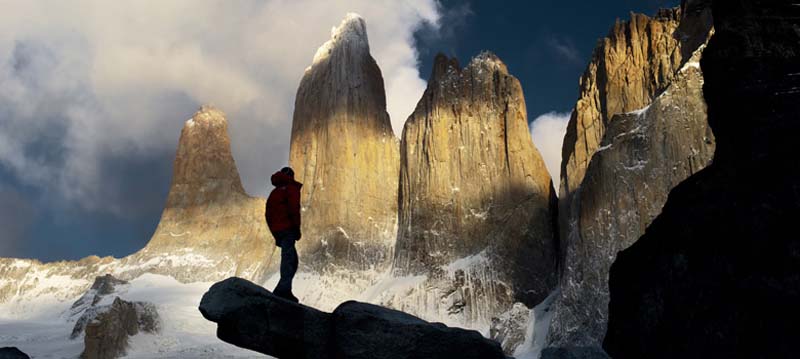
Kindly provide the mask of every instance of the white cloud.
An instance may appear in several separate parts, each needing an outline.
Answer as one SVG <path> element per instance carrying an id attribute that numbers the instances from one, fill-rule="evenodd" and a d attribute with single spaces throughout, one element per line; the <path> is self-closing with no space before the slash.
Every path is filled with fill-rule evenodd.
<path id="1" fill-rule="evenodd" d="M 439 9 L 436 0 L 365 0 L 333 1 L 323 0 L 211 1 L 173 0 L 162 2 L 140 1 L 0 1 L 4 10 L 0 15 L 0 97 L 0 163 L 26 184 L 37 186 L 90 209 L 123 211 L 124 205 L 113 203 L 121 197 L 118 178 L 103 167 L 104 161 L 159 155 L 172 156 L 182 124 L 200 104 L 212 103 L 228 114 L 234 153 L 246 188 L 253 194 L 265 194 L 267 174 L 286 163 L 294 97 L 300 79 L 318 47 L 330 37 L 330 31 L 349 11 L 361 14 L 367 23 L 371 49 L 384 74 L 389 111 L 397 133 L 423 92 L 426 82 L 419 77 L 413 32 L 424 23 L 438 23 Z"/>
<path id="2" fill-rule="evenodd" d="M 565 113 L 551 112 L 539 116 L 531 123 L 531 134 L 534 143 L 543 157 L 545 164 L 553 179 L 553 182 L 557 190 L 560 182 L 560 176 L 562 152 L 562 146 L 567 127 L 570 117 L 570 113 Z"/>

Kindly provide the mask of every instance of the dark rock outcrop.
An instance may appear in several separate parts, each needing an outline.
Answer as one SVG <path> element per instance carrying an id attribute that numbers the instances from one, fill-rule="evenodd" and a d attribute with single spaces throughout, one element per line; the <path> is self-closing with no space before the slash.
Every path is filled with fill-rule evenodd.
<path id="1" fill-rule="evenodd" d="M 19 349 L 15 347 L 2 347 L 0 350 L 0 359 L 30 359 L 30 357 Z"/>
<path id="2" fill-rule="evenodd" d="M 117 278 L 110 274 L 96 277 L 91 287 L 77 300 L 73 304 L 68 311 L 69 318 L 82 317 L 84 313 L 97 305 L 101 300 L 115 291 L 117 287 L 127 285 L 128 282 Z M 72 340 L 83 333 L 83 329 L 85 325 L 76 325 L 70 337 Z"/>
<path id="3" fill-rule="evenodd" d="M 128 338 L 141 332 L 155 333 L 159 331 L 160 325 L 160 320 L 154 305 L 146 302 L 129 302 L 116 297 L 111 305 L 94 307 L 87 310 L 77 322 L 72 333 L 84 331 L 84 340 L 85 348 L 80 357 L 86 359 L 100 359 L 115 358 L 125 355 L 128 344 Z"/>
<path id="4" fill-rule="evenodd" d="M 700 63 L 705 76 L 704 94 L 708 107 L 709 123 L 716 137 L 717 147 L 713 163 L 673 189 L 663 210 L 634 245 L 619 253 L 610 273 L 610 318 L 604 347 L 613 358 L 796 358 L 799 335 L 796 326 L 800 319 L 800 243 L 795 222 L 800 216 L 800 163 L 793 158 L 800 126 L 800 8 L 793 1 L 765 0 L 728 0 L 712 2 L 715 32 Z"/>
<path id="5" fill-rule="evenodd" d="M 279 358 L 319 358 L 385 359 L 426 358 L 505 358 L 498 343 L 486 339 L 476 332 L 428 322 L 405 313 L 374 305 L 355 302 L 345 302 L 330 314 L 276 297 L 267 290 L 245 280 L 233 277 L 213 285 L 203 297 L 199 309 L 205 318 L 218 324 L 218 337 L 229 343 Z"/>
<path id="6" fill-rule="evenodd" d="M 586 347 L 571 347 L 544 348 L 539 359 L 611 359 L 602 349 L 594 346 Z"/>
<path id="7" fill-rule="evenodd" d="M 333 346 L 331 337 L 333 329 L 331 315 L 275 296 L 267 290 L 246 280 L 234 277 L 214 284 L 202 298 L 199 309 L 205 318 L 218 324 L 217 336 L 224 341 L 238 346 L 280 358 L 330 358 Z"/>

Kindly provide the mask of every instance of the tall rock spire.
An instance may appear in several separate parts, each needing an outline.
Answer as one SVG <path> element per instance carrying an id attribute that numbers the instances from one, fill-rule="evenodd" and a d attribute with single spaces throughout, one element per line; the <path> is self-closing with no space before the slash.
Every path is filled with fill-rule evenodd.
<path id="1" fill-rule="evenodd" d="M 349 268 L 364 268 L 389 264 L 396 231 L 397 183 L 399 162 L 398 145 L 387 113 L 383 79 L 378 65 L 370 55 L 365 22 L 359 15 L 348 14 L 338 27 L 333 29 L 331 40 L 322 45 L 314 57 L 312 65 L 306 69 L 297 92 L 293 122 L 289 163 L 294 168 L 296 180 L 304 183 L 302 194 L 303 238 L 299 245 L 307 263 L 319 269 L 330 263 L 348 264 Z"/>
<path id="2" fill-rule="evenodd" d="M 493 54 L 486 52 L 477 56 L 464 69 L 460 68 L 457 61 L 441 55 L 437 56 L 427 90 L 405 125 L 401 146 L 399 229 L 394 267 L 398 274 L 427 275 L 430 280 L 415 296 L 430 296 L 434 305 L 446 316 L 463 317 L 462 324 L 486 323 L 518 301 L 533 305 L 542 300 L 556 284 L 556 255 L 557 245 L 554 224 L 556 196 L 547 170 L 529 135 L 524 97 L 519 81 L 510 75 L 505 64 Z M 410 304 L 402 306 L 412 311 L 423 309 Z"/>
<path id="3" fill-rule="evenodd" d="M 217 280 L 226 276 L 235 275 L 260 280 L 272 264 L 268 262 L 269 251 L 274 250 L 264 219 L 264 199 L 249 197 L 244 191 L 231 150 L 225 115 L 215 108 L 204 106 L 184 125 L 180 138 L 173 169 L 173 177 L 165 208 L 158 226 L 151 240 L 143 250 L 123 259 L 120 271 L 132 271 L 123 277 L 132 277 L 143 271 L 167 274 L 186 281 L 203 280 Z M 144 262 L 148 265 L 131 265 Z"/>

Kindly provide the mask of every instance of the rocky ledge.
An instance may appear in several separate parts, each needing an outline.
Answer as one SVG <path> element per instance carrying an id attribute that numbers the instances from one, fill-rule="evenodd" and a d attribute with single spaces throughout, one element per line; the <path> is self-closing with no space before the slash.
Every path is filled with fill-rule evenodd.
<path id="1" fill-rule="evenodd" d="M 342 304 L 331 313 L 324 312 L 279 298 L 267 290 L 244 279 L 233 277 L 213 285 L 203 297 L 199 309 L 205 318 L 218 324 L 217 336 L 229 343 L 279 358 L 337 358 L 360 359 L 449 358 L 478 359 L 505 358 L 499 344 L 483 337 L 476 331 L 448 327 L 440 323 L 430 323 L 409 314 L 370 304 L 349 301 Z"/>

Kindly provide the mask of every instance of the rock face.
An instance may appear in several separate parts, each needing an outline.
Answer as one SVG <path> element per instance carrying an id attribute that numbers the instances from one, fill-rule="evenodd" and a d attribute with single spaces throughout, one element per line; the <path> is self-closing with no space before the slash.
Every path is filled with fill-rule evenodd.
<path id="1" fill-rule="evenodd" d="M 652 21 L 641 15 L 634 15 L 630 23 L 615 25 L 610 36 L 596 50 L 594 59 L 582 81 L 582 97 L 576 106 L 570 126 L 576 125 L 578 140 L 572 153 L 566 141 L 564 163 L 572 171 L 562 177 L 561 226 L 562 259 L 561 292 L 548 336 L 548 345 L 554 347 L 599 348 L 606 331 L 608 296 L 608 272 L 617 252 L 628 247 L 638 239 L 650 223 L 660 212 L 670 190 L 683 180 L 710 163 L 715 149 L 714 137 L 707 123 L 706 108 L 702 93 L 703 76 L 699 66 L 705 39 L 709 36 L 712 24 L 706 19 L 708 11 L 694 6 L 691 11 L 663 10 Z M 589 90 L 590 98 L 603 100 L 595 103 L 608 111 L 603 112 L 586 105 L 585 85 L 603 78 L 605 91 Z M 589 162 L 587 167 L 574 165 L 582 155 Z M 581 121 L 590 118 L 592 126 L 582 126 Z M 685 54 L 690 46 L 696 46 L 690 57 Z M 633 112 L 629 106 L 642 105 Z M 600 135 L 600 141 L 588 140 Z M 647 55 L 642 58 L 642 45 Z"/>
<path id="2" fill-rule="evenodd" d="M 30 357 L 19 349 L 15 347 L 4 347 L 0 349 L 0 359 L 30 359 Z"/>
<path id="3" fill-rule="evenodd" d="M 613 358 L 696 358 L 709 357 L 792 358 L 797 356 L 797 323 L 800 318 L 796 305 L 800 299 L 800 248 L 795 222 L 800 214 L 800 162 L 791 159 L 800 125 L 800 33 L 796 30 L 800 9 L 791 1 L 761 0 L 713 1 L 713 14 L 716 33 L 706 49 L 701 63 L 705 78 L 704 93 L 708 106 L 709 121 L 718 142 L 713 163 L 673 189 L 663 210 L 637 242 L 619 254 L 610 272 L 610 318 L 604 347 Z"/>
<path id="4" fill-rule="evenodd" d="M 266 263 L 275 247 L 264 220 L 265 201 L 260 198 L 249 197 L 242 187 L 237 168 L 231 152 L 225 116 L 222 112 L 211 107 L 204 106 L 186 123 L 182 131 L 175 159 L 172 182 L 164 211 L 159 224 L 151 240 L 143 250 L 124 260 L 130 263 L 160 263 L 147 269 L 147 272 L 171 275 L 181 281 L 195 281 L 218 280 L 225 276 L 236 275 L 259 280 L 273 263 Z"/>
<path id="5" fill-rule="evenodd" d="M 383 80 L 377 64 L 370 54 L 365 23 L 358 15 L 350 14 L 332 32 L 332 38 L 317 51 L 312 65 L 306 71 L 297 90 L 293 122 L 289 163 L 295 169 L 295 178 L 304 184 L 301 195 L 303 239 L 297 243 L 304 263 L 319 269 L 331 264 L 358 269 L 389 265 L 396 232 L 397 186 L 399 159 L 397 140 L 393 133 L 387 112 Z"/>
<path id="6" fill-rule="evenodd" d="M 577 218 L 571 218 L 569 243 L 566 247 L 564 272 L 561 283 L 562 296 L 559 301 L 549 336 L 551 345 L 564 345 L 599 346 L 606 332 L 608 299 L 608 272 L 617 252 L 626 248 L 635 242 L 660 212 L 670 190 L 686 178 L 708 165 L 713 157 L 715 146 L 714 137 L 707 123 L 706 107 L 702 92 L 703 76 L 698 66 L 702 48 L 674 78 L 673 83 L 648 107 L 639 111 L 615 116 L 609 124 L 599 150 L 594 154 L 581 187 L 575 194 L 580 205 L 576 208 Z"/>
<path id="7" fill-rule="evenodd" d="M 109 274 L 100 277 L 96 277 L 94 282 L 88 291 L 77 300 L 73 304 L 70 308 L 68 316 L 72 319 L 76 319 L 76 323 L 69 338 L 74 339 L 83 334 L 87 323 L 95 318 L 98 313 L 99 308 L 108 307 L 102 305 L 101 301 L 114 292 L 118 287 L 128 285 L 127 281 L 120 280 Z"/>
<path id="8" fill-rule="evenodd" d="M 203 297 L 199 309 L 205 318 L 218 324 L 218 335 L 221 339 L 233 344 L 279 358 L 407 359 L 418 358 L 505 358 L 498 343 L 483 338 L 478 332 L 455 328 L 449 328 L 441 324 L 429 323 L 405 313 L 369 304 L 354 302 L 343 303 L 332 313 L 326 313 L 278 298 L 265 289 L 240 278 L 231 278 L 213 285 Z"/>
<path id="9" fill-rule="evenodd" d="M 77 323 L 85 323 L 84 336 L 85 349 L 80 356 L 84 359 L 99 359 L 116 358 L 125 355 L 128 344 L 128 338 L 142 331 L 152 333 L 158 332 L 160 326 L 160 322 L 155 308 L 152 304 L 144 302 L 128 302 L 116 297 L 111 305 L 97 308 L 92 311 L 87 311 L 84 316 L 90 316 L 85 321 L 83 316 Z"/>
<path id="10" fill-rule="evenodd" d="M 563 146 L 560 196 L 562 200 L 570 197 L 580 185 L 593 154 L 599 148 L 609 122 L 615 115 L 631 112 L 645 107 L 672 82 L 673 77 L 684 61 L 680 41 L 673 36 L 679 25 L 680 10 L 662 10 L 653 18 L 640 14 L 631 14 L 631 21 L 616 23 L 606 38 L 602 39 L 593 53 L 591 62 L 580 80 L 580 95 L 567 128 Z"/>
<path id="11" fill-rule="evenodd" d="M 492 53 L 482 53 L 462 69 L 455 60 L 441 55 L 437 56 L 428 86 L 416 109 L 406 122 L 401 144 L 400 197 L 399 225 L 394 270 L 399 275 L 428 275 L 430 281 L 417 290 L 430 293 L 430 303 L 443 312 L 463 315 L 466 322 L 486 320 L 509 309 L 516 300 L 533 306 L 550 292 L 556 283 L 557 241 L 555 227 L 556 196 L 547 170 L 529 135 L 524 98 L 519 81 L 508 73 L 506 66 Z M 404 298 L 395 298 L 393 307 L 414 308 L 412 303 L 398 305 Z M 440 302 L 433 297 L 451 298 Z M 431 293 L 431 286 L 438 288 Z"/>

